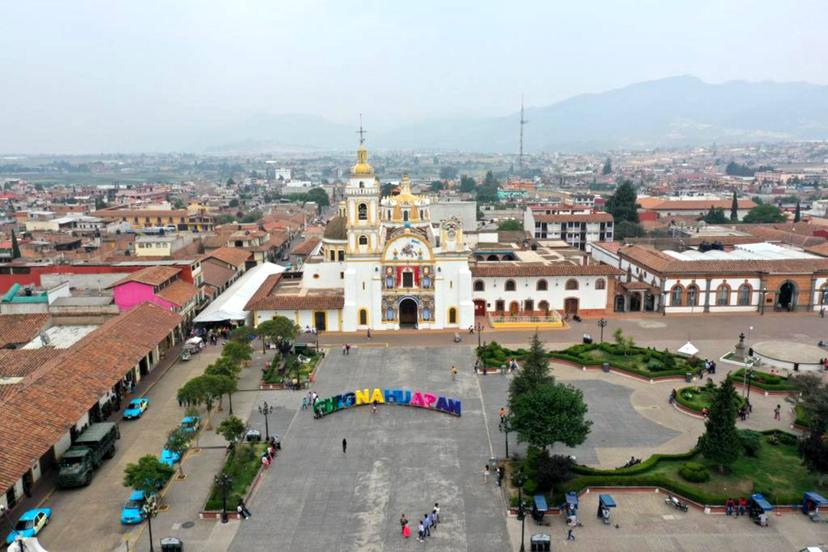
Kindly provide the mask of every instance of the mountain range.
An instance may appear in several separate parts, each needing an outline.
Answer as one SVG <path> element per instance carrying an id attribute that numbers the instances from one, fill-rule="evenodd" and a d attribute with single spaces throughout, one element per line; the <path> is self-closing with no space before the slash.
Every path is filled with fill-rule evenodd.
<path id="1" fill-rule="evenodd" d="M 767 141 L 828 140 L 828 86 L 797 82 L 784 83 L 735 81 L 712 85 L 692 76 L 680 76 L 638 83 L 600 93 L 583 94 L 543 107 L 526 109 L 525 146 L 527 152 L 602 150 L 620 148 L 631 149 Z M 518 150 L 519 111 L 505 116 L 472 118 L 436 119 L 372 132 L 369 136 L 372 150 L 465 151 L 487 153 L 514 153 Z M 356 139 L 354 128 L 329 121 L 318 115 L 261 115 L 220 130 L 225 142 L 202 149 L 213 153 L 353 149 Z"/>

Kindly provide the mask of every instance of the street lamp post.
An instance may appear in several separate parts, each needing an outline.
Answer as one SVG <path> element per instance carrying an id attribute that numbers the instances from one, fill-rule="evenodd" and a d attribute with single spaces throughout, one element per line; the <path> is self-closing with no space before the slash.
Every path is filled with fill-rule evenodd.
<path id="1" fill-rule="evenodd" d="M 514 476 L 514 483 L 518 486 L 519 496 L 518 514 L 517 515 L 518 519 L 521 523 L 521 539 L 520 552 L 525 552 L 525 519 L 526 511 L 522 497 L 522 486 L 526 483 L 526 478 L 521 468 Z"/>
<path id="2" fill-rule="evenodd" d="M 154 540 L 152 530 L 152 519 L 158 515 L 158 505 L 154 495 L 150 495 L 150 496 L 142 507 L 142 511 L 144 514 L 147 521 L 150 547 L 149 548 L 150 552 L 154 552 Z"/>
<path id="3" fill-rule="evenodd" d="M 481 346 L 481 342 L 482 336 L 481 336 L 483 329 L 483 325 L 478 323 L 477 327 L 478 341 L 478 349 L 480 349 L 482 345 Z"/>
<path id="4" fill-rule="evenodd" d="M 752 366 L 746 370 L 747 384 L 747 388 L 746 401 L 749 406 L 749 403 L 751 386 L 754 370 Z"/>
<path id="5" fill-rule="evenodd" d="M 273 411 L 273 406 L 264 401 L 262 405 L 258 406 L 259 413 L 263 415 L 265 419 L 266 433 L 266 441 L 269 441 L 270 436 L 269 435 L 269 428 L 268 417 Z"/>
<path id="6" fill-rule="evenodd" d="M 598 321 L 598 325 L 600 329 L 600 340 L 601 344 L 603 342 L 604 330 L 608 323 L 606 319 L 602 318 Z"/>
<path id="7" fill-rule="evenodd" d="M 227 495 L 232 483 L 232 479 L 226 472 L 222 472 L 215 476 L 215 485 L 221 490 L 222 496 L 222 506 L 221 523 L 228 523 L 227 500 Z"/>
<path id="8" fill-rule="evenodd" d="M 504 433 L 505 439 L 505 455 L 508 460 L 509 457 L 509 446 L 508 435 L 512 430 L 512 428 L 508 417 L 503 417 L 499 423 L 499 428 L 500 432 Z"/>
<path id="9" fill-rule="evenodd" d="M 751 333 L 754 329 L 753 325 L 748 327 L 747 340 L 747 345 L 748 349 L 749 357 L 753 357 L 752 350 L 750 347 L 751 335 Z"/>

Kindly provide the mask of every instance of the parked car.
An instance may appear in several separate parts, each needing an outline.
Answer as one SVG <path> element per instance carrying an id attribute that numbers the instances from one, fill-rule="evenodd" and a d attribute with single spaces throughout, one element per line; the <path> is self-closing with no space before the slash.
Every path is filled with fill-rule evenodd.
<path id="1" fill-rule="evenodd" d="M 185 416 L 181 421 L 180 425 L 182 429 L 189 433 L 195 433 L 199 429 L 200 425 L 200 416 Z"/>
<path id="2" fill-rule="evenodd" d="M 160 455 L 160 462 L 167 465 L 171 467 L 176 463 L 180 461 L 182 455 L 177 452 L 164 448 Z"/>
<path id="3" fill-rule="evenodd" d="M 121 515 L 121 524 L 136 524 L 140 523 L 145 519 L 145 515 L 143 511 L 143 507 L 146 503 L 145 493 L 140 490 L 133 490 L 129 496 L 129 498 L 122 508 Z"/>
<path id="4" fill-rule="evenodd" d="M 263 439 L 260 431 L 254 429 L 250 429 L 245 433 L 244 440 L 248 442 L 259 442 Z"/>
<path id="5" fill-rule="evenodd" d="M 141 417 L 148 407 L 149 401 L 148 399 L 142 397 L 133 399 L 130 401 L 124 411 L 123 416 L 124 419 L 136 419 Z"/>
<path id="6" fill-rule="evenodd" d="M 14 528 L 14 530 L 10 532 L 6 538 L 6 544 L 12 544 L 18 537 L 25 538 L 29 538 L 37 536 L 50 521 L 52 514 L 52 508 L 38 508 L 26 511 L 22 514 Z"/>

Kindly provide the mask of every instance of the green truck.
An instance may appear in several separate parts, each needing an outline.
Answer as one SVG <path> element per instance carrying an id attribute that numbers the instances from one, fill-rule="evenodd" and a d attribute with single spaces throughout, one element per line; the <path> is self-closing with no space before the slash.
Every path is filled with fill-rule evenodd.
<path id="1" fill-rule="evenodd" d="M 115 440 L 121 437 L 117 425 L 111 422 L 91 424 L 76 440 L 60 459 L 58 477 L 58 487 L 65 488 L 83 486 L 90 484 L 94 472 L 102 463 L 104 459 L 113 457 L 115 453 Z"/>

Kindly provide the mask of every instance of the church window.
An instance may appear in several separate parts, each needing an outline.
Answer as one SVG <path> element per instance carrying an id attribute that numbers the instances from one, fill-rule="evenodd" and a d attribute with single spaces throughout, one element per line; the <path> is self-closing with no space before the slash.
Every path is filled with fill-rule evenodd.
<path id="1" fill-rule="evenodd" d="M 339 250 L 338 253 L 338 260 L 340 261 L 344 261 L 345 259 L 345 255 L 344 250 Z"/>
<path id="2" fill-rule="evenodd" d="M 331 261 L 335 261 L 336 259 L 336 252 L 335 250 L 331 250 L 330 253 L 330 259 Z"/>
<path id="3" fill-rule="evenodd" d="M 604 290 L 606 287 L 606 281 L 602 278 L 600 278 L 596 280 L 595 285 L 595 289 L 598 290 Z"/>
<path id="4" fill-rule="evenodd" d="M 428 307 L 424 307 L 423 310 L 423 318 L 425 321 L 429 321 L 431 317 L 431 313 L 429 308 Z"/>
<path id="5" fill-rule="evenodd" d="M 515 291 L 516 289 L 516 285 L 514 280 L 510 279 L 505 282 L 505 291 Z"/>
<path id="6" fill-rule="evenodd" d="M 741 306 L 746 306 L 750 305 L 751 301 L 752 290 L 751 286 L 745 283 L 740 286 L 738 290 L 738 304 Z"/>
<path id="7" fill-rule="evenodd" d="M 578 290 L 579 286 L 577 280 L 573 279 L 568 279 L 565 285 L 565 289 L 568 290 Z"/>
<path id="8" fill-rule="evenodd" d="M 388 307 L 386 311 L 386 320 L 394 320 L 394 311 L 392 307 Z"/>
<path id="9" fill-rule="evenodd" d="M 450 308 L 449 311 L 449 317 L 448 315 L 449 320 L 449 324 L 456 324 L 457 322 L 457 312 L 455 308 Z"/>
<path id="10" fill-rule="evenodd" d="M 394 279 L 391 275 L 385 277 L 386 288 L 391 289 L 394 287 Z"/>
<path id="11" fill-rule="evenodd" d="M 425 210 L 421 209 L 419 211 L 419 217 L 421 220 L 424 219 L 424 211 Z"/>
<path id="12" fill-rule="evenodd" d="M 368 208 L 366 204 L 361 202 L 358 206 L 358 220 L 367 220 L 368 216 L 367 214 L 368 212 Z"/>
<path id="13" fill-rule="evenodd" d="M 404 272 L 402 275 L 402 286 L 406 288 L 410 288 L 414 287 L 414 280 L 413 276 L 414 276 L 413 272 Z"/>
<path id="14" fill-rule="evenodd" d="M 537 291 L 547 291 L 548 289 L 548 284 L 547 280 L 543 279 L 541 279 L 537 281 L 536 288 Z"/>
<path id="15" fill-rule="evenodd" d="M 391 220 L 392 216 L 392 211 L 389 209 L 388 209 L 386 214 L 387 214 L 386 218 L 389 220 Z"/>
<path id="16" fill-rule="evenodd" d="M 363 189 L 364 187 L 364 183 L 365 182 L 361 181 L 360 180 L 358 185 L 360 189 Z"/>
<path id="17" fill-rule="evenodd" d="M 474 283 L 474 291 L 479 292 L 485 291 L 485 285 L 483 280 L 476 280 Z"/>
<path id="18" fill-rule="evenodd" d="M 363 235 L 360 235 L 358 240 L 360 240 L 358 242 L 360 246 L 363 246 L 368 244 L 368 240 L 367 236 Z"/>
<path id="19" fill-rule="evenodd" d="M 670 293 L 671 297 L 671 306 L 681 306 L 682 304 L 683 291 L 685 291 L 681 285 L 677 285 L 672 288 Z"/>
<path id="20" fill-rule="evenodd" d="M 430 276 L 427 275 L 423 277 L 422 282 L 422 287 L 428 290 L 431 286 L 431 281 Z"/>
<path id="21" fill-rule="evenodd" d="M 727 284 L 721 284 L 717 289 L 717 295 L 716 304 L 720 306 L 724 306 L 729 305 L 731 289 Z"/>
<path id="22" fill-rule="evenodd" d="M 698 306 L 698 294 L 699 290 L 697 286 L 692 285 L 687 288 L 687 306 Z"/>
<path id="23" fill-rule="evenodd" d="M 409 221 L 409 212 L 408 210 L 404 210 L 403 213 L 403 221 Z"/>
<path id="24" fill-rule="evenodd" d="M 367 310 L 365 309 L 360 309 L 359 314 L 359 324 L 362 325 L 367 325 L 368 323 L 368 317 Z"/>

